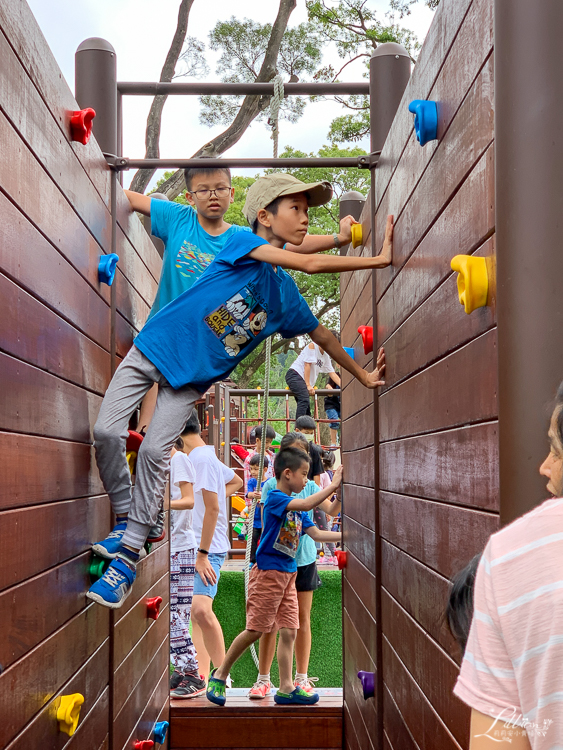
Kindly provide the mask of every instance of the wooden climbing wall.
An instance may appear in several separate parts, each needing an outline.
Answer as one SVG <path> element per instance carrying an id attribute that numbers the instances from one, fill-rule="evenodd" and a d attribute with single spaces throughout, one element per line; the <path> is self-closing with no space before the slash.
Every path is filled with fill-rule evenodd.
<path id="1" fill-rule="evenodd" d="M 114 335 L 118 358 L 124 356 L 147 315 L 156 290 L 161 260 L 138 220 L 127 212 L 127 199 L 118 187 L 117 253 L 121 256 L 116 277 L 117 310 L 115 332 L 110 325 L 110 289 L 97 280 L 98 258 L 111 250 L 110 173 L 94 138 L 87 147 L 69 142 L 69 115 L 77 106 L 25 1 L 0 0 L 0 359 L 0 665 L 0 747 L 12 750 L 79 748 L 85 750 L 132 748 L 132 739 L 147 739 L 156 720 L 168 717 L 168 543 L 163 544 L 140 563 L 136 587 L 123 609 L 114 614 L 96 604 L 87 605 L 89 546 L 111 529 L 110 507 L 97 473 L 91 441 L 93 424 L 110 377 L 110 347 Z M 59 733 L 55 715 L 60 696 L 77 692 L 85 695 L 77 731 L 72 738 Z M 162 616 L 156 622 L 146 618 L 146 593 L 164 597 Z"/>
<path id="2" fill-rule="evenodd" d="M 345 538 L 349 561 L 344 580 L 345 747 L 351 750 L 452 750 L 469 746 L 469 710 L 452 694 L 461 654 L 446 629 L 443 618 L 449 579 L 483 548 L 489 535 L 498 528 L 498 472 L 496 322 L 494 304 L 466 316 L 458 300 L 455 276 L 449 266 L 455 254 L 494 256 L 494 121 L 493 0 L 442 0 L 389 134 L 375 173 L 375 246 L 381 249 L 387 213 L 395 216 L 394 262 L 389 270 L 342 275 L 342 342 L 354 346 L 361 366 L 371 365 L 372 357 L 361 354 L 357 325 L 372 324 L 374 299 L 377 303 L 377 342 L 387 353 L 387 384 L 376 397 L 345 375 L 343 397 L 343 437 L 345 476 Z M 438 141 L 419 147 L 407 103 L 414 99 L 435 99 L 439 109 Z M 376 699 L 363 700 L 357 670 L 377 671 Z M 364 247 L 349 252 L 370 254 L 371 217 L 364 211 Z"/>

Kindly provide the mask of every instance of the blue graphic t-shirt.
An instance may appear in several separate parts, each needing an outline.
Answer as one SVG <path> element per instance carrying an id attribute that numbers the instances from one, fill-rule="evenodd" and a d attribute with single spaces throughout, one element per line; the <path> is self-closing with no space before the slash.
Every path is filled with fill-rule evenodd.
<path id="1" fill-rule="evenodd" d="M 227 242 L 223 250 L 193 286 L 167 305 L 145 324 L 135 341 L 135 345 L 162 373 L 174 389 L 189 385 L 203 393 L 214 383 L 227 377 L 241 361 L 265 339 L 277 332 L 285 339 L 312 332 L 318 325 L 318 321 L 299 292 L 293 279 L 282 268 L 250 258 L 249 253 L 255 248 L 267 245 L 263 239 L 252 233 L 238 231 Z"/>
<path id="2" fill-rule="evenodd" d="M 262 503 L 259 499 L 256 505 L 253 522 L 253 528 L 262 529 Z M 252 477 L 248 480 L 247 487 L 247 495 L 251 492 L 255 492 L 257 487 L 257 478 Z M 261 487 L 263 488 L 266 481 L 263 481 Z"/>
<path id="3" fill-rule="evenodd" d="M 166 243 L 158 289 L 148 319 L 166 305 L 192 286 L 221 251 L 229 238 L 239 231 L 251 232 L 250 228 L 233 225 L 223 233 L 217 236 L 211 235 L 204 230 L 197 219 L 197 212 L 191 207 L 168 201 L 151 200 L 151 232 Z"/>
<path id="4" fill-rule="evenodd" d="M 287 506 L 293 498 L 277 489 L 273 489 L 268 495 L 263 507 L 263 529 L 261 539 L 256 552 L 256 563 L 259 570 L 278 570 L 286 572 L 295 572 L 297 568 L 297 553 L 301 536 L 306 530 L 314 525 L 306 512 L 287 510 Z"/>
<path id="5" fill-rule="evenodd" d="M 306 534 L 301 536 L 298 548 L 296 562 L 298 568 L 315 562 L 317 558 L 317 549 L 314 540 Z M 291 498 L 306 498 L 320 491 L 319 487 L 313 480 L 309 480 L 302 491 L 297 494 L 293 493 Z M 269 493 L 276 489 L 276 478 L 270 478 L 264 484 L 262 490 L 262 503 L 264 504 L 267 500 Z M 307 515 L 312 523 L 314 523 L 314 510 L 302 511 L 302 515 Z"/>

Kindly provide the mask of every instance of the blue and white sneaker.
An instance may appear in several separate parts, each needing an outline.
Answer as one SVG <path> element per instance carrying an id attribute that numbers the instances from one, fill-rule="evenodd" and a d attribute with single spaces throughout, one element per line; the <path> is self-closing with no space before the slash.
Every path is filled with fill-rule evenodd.
<path id="1" fill-rule="evenodd" d="M 90 599 L 102 605 L 112 609 L 119 609 L 131 591 L 136 574 L 134 563 L 128 563 L 122 557 L 114 559 L 102 577 L 92 585 L 86 595 Z"/>
<path id="2" fill-rule="evenodd" d="M 127 525 L 126 521 L 116 524 L 112 531 L 105 539 L 93 544 L 91 548 L 97 555 L 106 559 L 115 559 L 121 548 L 121 541 Z"/>

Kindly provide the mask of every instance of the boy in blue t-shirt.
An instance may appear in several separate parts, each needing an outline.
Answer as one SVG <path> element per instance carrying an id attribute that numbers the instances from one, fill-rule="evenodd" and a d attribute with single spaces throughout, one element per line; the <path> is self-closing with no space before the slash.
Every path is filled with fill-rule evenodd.
<path id="1" fill-rule="evenodd" d="M 389 217 L 382 253 L 375 257 L 360 257 L 300 254 L 283 249 L 287 243 L 301 243 L 308 229 L 308 207 L 321 205 L 331 199 L 332 187 L 326 182 L 306 184 L 290 175 L 277 173 L 260 178 L 249 188 L 244 213 L 254 232 L 236 232 L 194 286 L 159 311 L 143 328 L 109 384 L 93 431 L 99 472 L 118 524 L 107 538 L 95 544 L 96 552 L 113 560 L 105 574 L 90 588 L 87 597 L 111 608 L 120 608 L 135 578 L 135 565 L 151 527 L 155 525 L 163 495 L 170 452 L 196 401 L 212 384 L 227 377 L 244 358 L 264 340 L 277 332 L 285 339 L 307 334 L 365 386 L 374 389 L 381 385 L 385 362 L 383 350 L 378 351 L 375 369 L 369 374 L 347 355 L 338 341 L 315 317 L 284 267 L 311 273 L 341 272 L 385 267 L 391 263 L 393 220 Z M 136 482 L 133 492 L 125 452 L 125 441 L 130 416 L 154 382 L 159 384 L 156 408 L 137 458 Z M 200 550 L 197 555 L 206 555 L 208 550 Z"/>
<path id="2" fill-rule="evenodd" d="M 317 703 L 319 694 L 307 692 L 292 682 L 293 653 L 295 637 L 300 624 L 295 580 L 297 573 L 297 551 L 301 534 L 305 533 L 317 541 L 340 541 L 340 533 L 319 530 L 310 519 L 306 512 L 317 506 L 336 491 L 340 483 L 342 472 L 337 472 L 330 486 L 306 498 L 292 498 L 291 493 L 300 493 L 308 482 L 309 456 L 297 448 L 288 448 L 277 454 L 274 465 L 277 487 L 269 493 L 264 509 L 262 538 L 256 554 L 256 564 L 251 570 L 248 589 L 246 629 L 235 638 L 222 664 L 212 671 L 208 681 L 207 698 L 214 703 L 224 706 L 226 679 L 233 665 L 249 646 L 266 633 L 279 628 L 278 657 L 280 688 L 274 697 L 275 703 L 300 705 Z"/>
<path id="3" fill-rule="evenodd" d="M 250 477 L 247 483 L 247 491 L 246 495 L 247 501 L 252 502 L 256 496 L 257 500 L 254 514 L 251 543 L 250 563 L 256 563 L 256 551 L 262 532 L 262 514 L 261 491 L 267 479 L 267 474 L 269 466 L 269 460 L 267 456 L 264 456 L 263 472 L 262 481 L 260 485 L 261 490 L 257 490 L 260 459 L 260 455 L 257 453 L 251 457 L 249 464 Z"/>

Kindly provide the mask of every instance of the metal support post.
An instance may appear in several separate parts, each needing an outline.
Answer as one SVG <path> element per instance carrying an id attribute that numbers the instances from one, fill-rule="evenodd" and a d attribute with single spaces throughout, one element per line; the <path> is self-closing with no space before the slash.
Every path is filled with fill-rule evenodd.
<path id="1" fill-rule="evenodd" d="M 96 112 L 96 116 L 93 122 L 93 133 L 103 153 L 118 155 L 119 148 L 117 130 L 118 115 L 117 92 L 116 63 L 116 54 L 112 45 L 104 39 L 93 37 L 82 42 L 77 49 L 75 56 L 75 98 L 81 108 L 92 107 Z"/>
<path id="2" fill-rule="evenodd" d="M 561 73 L 559 32 L 563 25 L 563 4 L 558 0 L 531 3 L 524 0 L 495 0 L 495 142 L 497 291 L 500 506 L 501 523 L 508 523 L 546 498 L 545 478 L 539 476 L 538 469 L 548 450 L 547 433 L 551 403 L 563 376 L 561 353 L 563 349 L 563 296 L 560 291 L 563 272 L 560 223 L 563 212 L 563 139 L 561 133 L 561 119 L 563 115 L 563 80 Z"/>
<path id="3" fill-rule="evenodd" d="M 371 151 L 381 151 L 410 77 L 411 69 L 411 60 L 409 54 L 402 45 L 392 42 L 388 42 L 378 46 L 372 53 L 370 61 L 370 127 Z"/>

